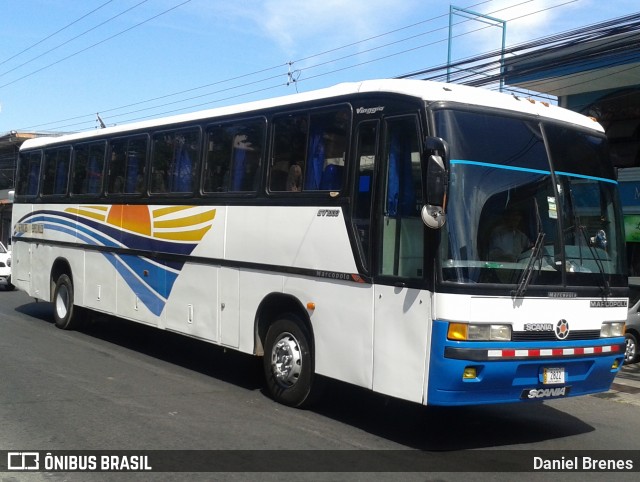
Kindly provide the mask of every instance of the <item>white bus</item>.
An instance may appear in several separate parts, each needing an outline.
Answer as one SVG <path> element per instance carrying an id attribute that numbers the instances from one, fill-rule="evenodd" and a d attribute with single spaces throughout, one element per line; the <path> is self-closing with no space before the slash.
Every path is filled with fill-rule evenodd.
<path id="1" fill-rule="evenodd" d="M 607 390 L 623 361 L 627 296 L 623 229 L 615 176 L 599 123 L 555 106 L 463 86 L 411 80 L 382 80 L 343 84 L 323 90 L 88 132 L 26 141 L 20 151 L 13 219 L 13 283 L 35 298 L 53 302 L 55 324 L 70 329 L 98 311 L 262 357 L 268 390 L 278 402 L 297 407 L 310 401 L 319 376 L 337 379 L 384 394 L 427 405 L 464 405 L 560 398 Z"/>

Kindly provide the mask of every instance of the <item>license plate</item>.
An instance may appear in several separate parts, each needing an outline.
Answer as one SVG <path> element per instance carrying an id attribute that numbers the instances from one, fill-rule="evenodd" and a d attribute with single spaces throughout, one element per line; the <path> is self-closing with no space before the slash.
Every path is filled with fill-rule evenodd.
<path id="1" fill-rule="evenodd" d="M 543 368 L 543 384 L 565 384 L 565 373 L 564 368 Z"/>

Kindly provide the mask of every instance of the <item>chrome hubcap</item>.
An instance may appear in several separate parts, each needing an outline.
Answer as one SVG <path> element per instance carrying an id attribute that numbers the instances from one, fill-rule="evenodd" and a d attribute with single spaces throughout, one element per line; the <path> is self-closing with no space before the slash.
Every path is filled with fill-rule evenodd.
<path id="1" fill-rule="evenodd" d="M 274 345 L 271 354 L 271 364 L 273 373 L 278 383 L 282 386 L 286 388 L 293 386 L 297 381 L 301 373 L 302 367 L 302 357 L 299 343 L 295 337 L 290 333 L 282 333 Z"/>
<path id="2" fill-rule="evenodd" d="M 61 286 L 58 293 L 56 300 L 55 308 L 59 318 L 64 319 L 67 315 L 69 300 L 69 294 L 67 289 L 65 286 Z"/>

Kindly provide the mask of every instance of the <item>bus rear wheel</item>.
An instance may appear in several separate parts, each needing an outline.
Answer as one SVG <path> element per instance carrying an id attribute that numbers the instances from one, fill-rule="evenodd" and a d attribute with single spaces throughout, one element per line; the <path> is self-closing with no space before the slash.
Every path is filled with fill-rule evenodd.
<path id="1" fill-rule="evenodd" d="M 77 328 L 80 324 L 79 319 L 79 311 L 74 305 L 74 290 L 73 283 L 67 274 L 61 274 L 56 282 L 53 299 L 54 307 L 54 315 L 55 325 L 59 328 L 68 330 Z"/>
<path id="2" fill-rule="evenodd" d="M 299 407 L 309 403 L 314 374 L 310 344 L 311 339 L 307 331 L 294 315 L 286 315 L 271 325 L 266 335 L 263 365 L 267 388 L 273 399 L 282 404 L 294 407 Z"/>

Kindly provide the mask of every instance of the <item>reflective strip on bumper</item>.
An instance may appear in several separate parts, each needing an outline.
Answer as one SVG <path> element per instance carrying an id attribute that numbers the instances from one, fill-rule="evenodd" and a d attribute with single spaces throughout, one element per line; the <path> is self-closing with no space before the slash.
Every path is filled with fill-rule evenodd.
<path id="1" fill-rule="evenodd" d="M 506 360 L 519 360 L 553 358 L 570 358 L 599 355 L 603 356 L 607 355 L 624 353 L 625 349 L 625 344 L 618 345 L 610 345 L 586 347 L 541 349 L 532 348 L 518 349 L 471 349 L 465 348 L 445 347 L 445 358 L 479 361 Z"/>

